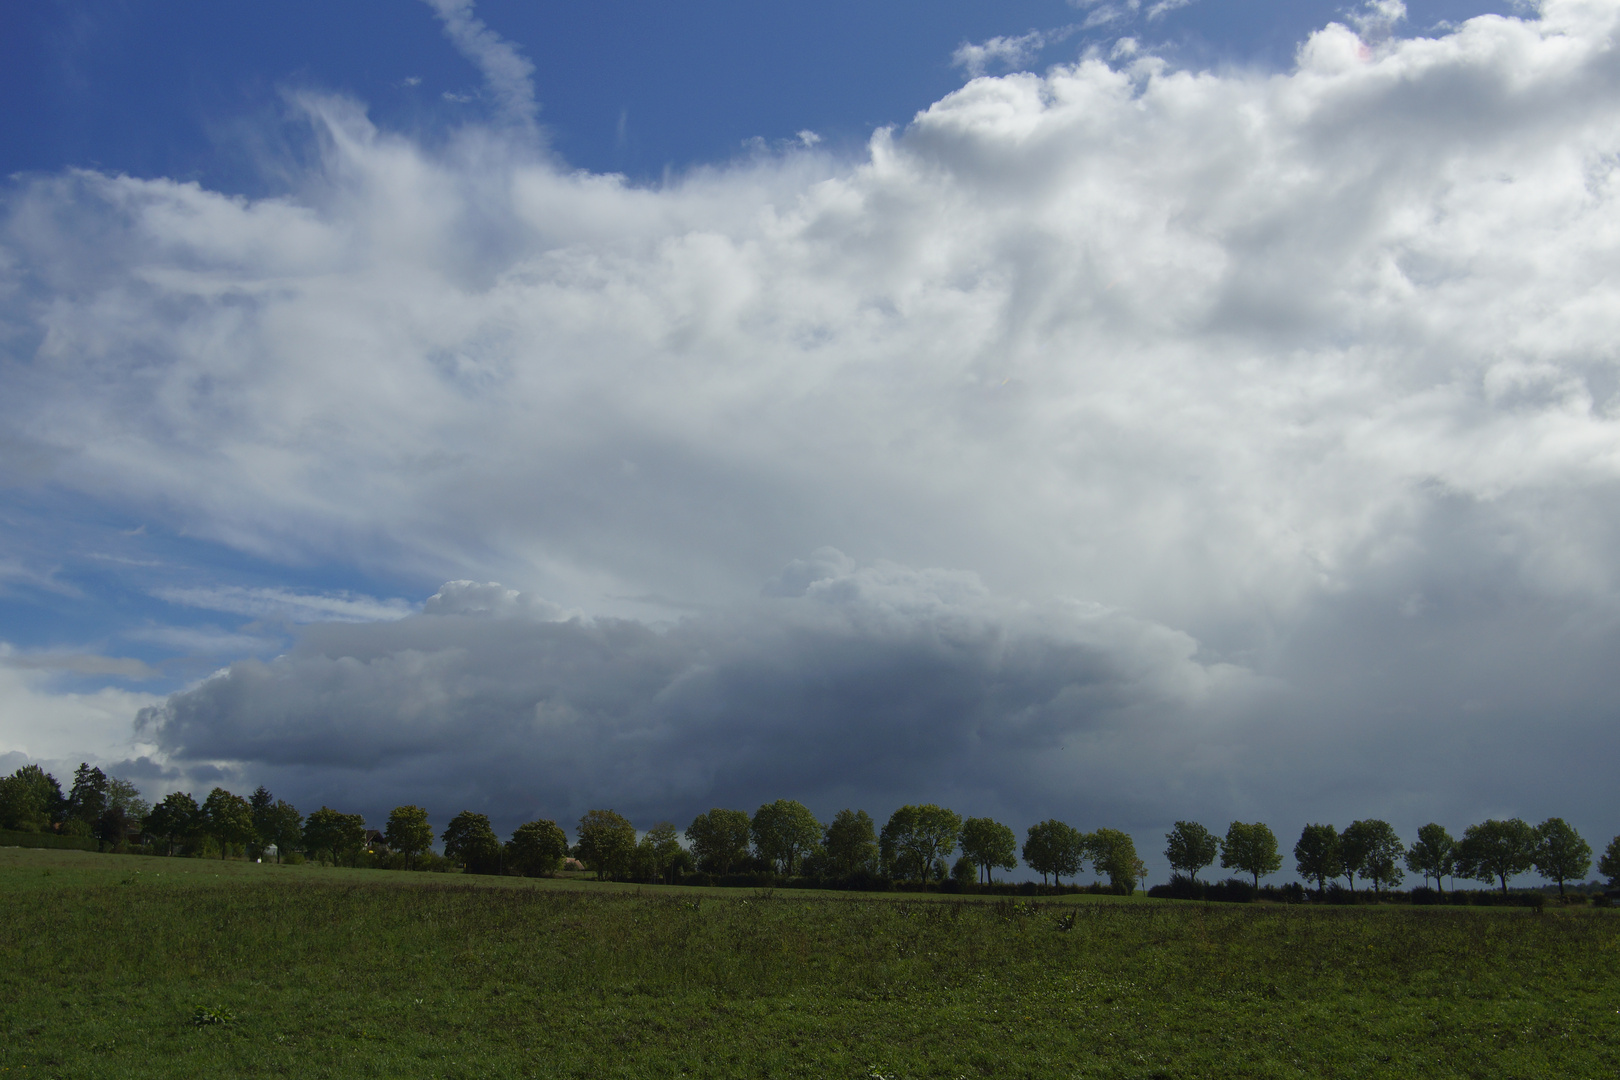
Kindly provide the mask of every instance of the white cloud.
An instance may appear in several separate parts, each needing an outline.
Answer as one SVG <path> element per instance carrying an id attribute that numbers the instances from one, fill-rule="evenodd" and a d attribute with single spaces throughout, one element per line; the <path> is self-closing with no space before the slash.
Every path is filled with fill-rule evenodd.
<path id="1" fill-rule="evenodd" d="M 295 623 L 330 621 L 339 622 L 362 622 L 399 619 L 410 613 L 413 607 L 405 601 L 396 599 L 382 600 L 345 592 L 333 594 L 296 592 L 278 588 L 252 588 L 237 586 L 208 586 L 204 587 L 167 587 L 154 590 L 153 596 L 177 605 Z"/>
<path id="2" fill-rule="evenodd" d="M 10 646 L 0 642 L 0 753 L 18 753 L 36 761 L 61 762 L 85 760 L 111 761 L 135 755 L 141 746 L 134 738 L 133 722 L 139 710 L 163 704 L 162 696 L 107 687 L 93 692 L 65 692 L 53 683 L 52 669 L 80 673 L 130 675 L 130 671 L 98 671 L 95 664 L 76 663 L 73 658 L 59 657 L 56 664 L 32 663 L 28 654 L 18 655 Z"/>
<path id="3" fill-rule="evenodd" d="M 187 654 L 207 656 L 260 654 L 278 649 L 282 644 L 280 639 L 228 631 L 215 627 L 141 626 L 119 635 L 128 640 L 155 644 Z"/>
<path id="4" fill-rule="evenodd" d="M 971 82 L 846 162 L 824 153 L 763 154 L 647 188 L 537 162 L 508 134 L 472 131 L 439 152 L 373 127 L 353 102 L 305 99 L 323 154 L 299 189 L 275 200 L 230 198 L 187 183 L 77 173 L 15 182 L 0 235 L 0 317 L 9 327 L 0 422 L 58 486 L 116 505 L 162 508 L 178 529 L 267 557 L 508 583 L 556 603 L 524 624 L 568 642 L 609 625 L 564 614 L 660 616 L 695 602 L 723 621 L 794 557 L 830 543 L 864 566 L 966 567 L 998 598 L 1081 597 L 1198 644 L 1189 666 L 1231 661 L 1292 703 L 1240 726 L 1149 693 L 1104 758 L 1161 802 L 1347 806 L 1353 795 L 1420 814 L 1477 804 L 1391 761 L 1415 747 L 1469 767 L 1528 802 L 1588 769 L 1601 703 L 1612 698 L 1620 468 L 1619 101 L 1615 3 L 1549 1 L 1535 18 L 1477 18 L 1440 37 L 1367 42 L 1339 24 L 1312 35 L 1289 73 L 1179 71 L 1147 53 Z M 378 700 L 454 682 L 445 647 L 377 651 L 375 626 L 318 652 L 207 684 L 235 752 L 255 753 L 256 694 L 296 695 L 292 670 L 376 679 Z M 181 601 L 291 619 L 399 617 L 404 603 L 347 597 L 337 606 L 213 589 Z M 636 623 L 621 627 L 650 657 L 689 639 Z M 611 773 L 583 740 L 568 752 L 579 782 Z M 353 744 L 415 751 L 410 725 Z M 670 730 L 645 743 L 633 729 L 619 750 L 679 745 Z M 694 740 L 736 736 L 688 713 Z M 662 613 L 621 596 L 669 598 Z M 1609 813 L 1613 796 L 1578 796 Z"/>
<path id="5" fill-rule="evenodd" d="M 952 64 L 965 70 L 970 78 L 979 78 L 993 67 L 1008 69 L 1020 69 L 1027 65 L 1046 45 L 1068 35 L 1066 30 L 1049 32 L 1033 31 L 1017 36 L 996 36 L 982 43 L 964 43 L 952 54 Z"/>
<path id="6" fill-rule="evenodd" d="M 70 672 L 77 675 L 106 676 L 142 680 L 157 678 L 159 673 L 143 662 L 133 658 L 110 657 L 91 653 L 40 652 L 18 653 L 0 645 L 0 666 L 29 670 Z"/>
<path id="7" fill-rule="evenodd" d="M 535 100 L 532 81 L 533 65 L 511 43 L 504 40 L 473 14 L 473 0 L 424 0 L 435 12 L 443 24 L 445 35 L 466 58 L 479 68 L 492 95 L 507 119 L 531 127 L 537 119 L 539 108 Z"/>

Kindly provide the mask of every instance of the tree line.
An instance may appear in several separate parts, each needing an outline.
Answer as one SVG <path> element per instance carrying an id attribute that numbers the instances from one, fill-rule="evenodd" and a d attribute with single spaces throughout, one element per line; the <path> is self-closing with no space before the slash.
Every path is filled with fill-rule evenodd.
<path id="1" fill-rule="evenodd" d="M 1408 871 L 1443 889 L 1442 879 L 1460 877 L 1496 885 L 1505 893 L 1510 879 L 1532 869 L 1557 884 L 1562 896 L 1567 882 L 1583 881 L 1592 864 L 1592 849 L 1567 822 L 1554 816 L 1534 827 L 1516 817 L 1505 821 L 1493 819 L 1467 827 L 1459 840 L 1438 823 L 1423 825 L 1410 849 L 1405 846 L 1390 823 L 1375 819 L 1355 820 L 1341 832 L 1330 824 L 1306 824 L 1293 850 L 1296 871 L 1302 879 L 1316 883 L 1319 896 L 1326 896 L 1329 882 L 1344 877 L 1352 894 L 1358 876 L 1378 893 L 1400 885 Z M 1274 833 L 1263 823 L 1232 822 L 1225 836 L 1219 838 L 1198 822 L 1178 821 L 1167 837 L 1166 855 L 1173 872 L 1196 883 L 1198 872 L 1212 864 L 1218 853 L 1222 867 L 1250 873 L 1257 888 L 1261 877 L 1280 871 L 1283 862 Z M 1597 865 L 1611 886 L 1620 886 L 1620 839 L 1613 839 Z"/>
<path id="2" fill-rule="evenodd" d="M 1054 818 L 1031 825 L 1021 845 L 1011 827 L 986 817 L 967 817 L 935 804 L 902 805 L 880 829 L 865 810 L 843 809 L 825 824 L 799 801 L 780 799 L 749 812 L 717 807 L 698 815 L 684 831 L 664 820 L 641 832 L 615 810 L 590 810 L 578 820 L 573 846 L 555 820 L 524 822 L 503 842 L 486 815 L 463 810 L 444 826 L 442 857 L 431 850 L 435 837 L 426 809 L 411 804 L 394 808 L 381 830 L 369 829 L 363 817 L 324 806 L 306 816 L 262 786 L 246 798 L 216 786 L 200 803 L 188 793 L 174 792 L 150 806 L 133 784 L 82 763 L 66 795 L 52 775 L 31 764 L 0 780 L 0 829 L 94 838 L 113 848 L 134 843 L 164 854 L 307 858 L 335 864 L 464 869 L 474 873 L 553 874 L 572 858 L 599 878 L 670 882 L 696 874 L 719 879 L 737 873 L 874 884 L 882 881 L 992 883 L 995 870 L 1015 870 L 1020 860 L 1052 885 L 1080 875 L 1088 862 L 1113 891 L 1131 893 L 1147 874 L 1128 833 L 1103 827 L 1086 833 Z M 1331 824 L 1307 824 L 1294 848 L 1296 872 L 1323 893 L 1342 876 L 1353 893 L 1358 877 L 1378 892 L 1400 885 L 1405 871 L 1435 880 L 1460 877 L 1501 884 L 1532 869 L 1560 886 L 1584 879 L 1592 863 L 1592 848 L 1559 817 L 1532 827 L 1518 818 L 1470 825 L 1458 840 L 1436 823 L 1424 825 L 1409 849 L 1386 821 L 1355 820 L 1341 832 Z M 1178 821 L 1166 838 L 1165 855 L 1175 875 L 1191 882 L 1219 858 L 1221 867 L 1250 875 L 1255 885 L 1284 865 L 1277 838 L 1265 823 L 1232 822 L 1222 837 L 1196 822 Z M 1599 871 L 1620 887 L 1620 837 L 1613 839 L 1598 863 Z"/>

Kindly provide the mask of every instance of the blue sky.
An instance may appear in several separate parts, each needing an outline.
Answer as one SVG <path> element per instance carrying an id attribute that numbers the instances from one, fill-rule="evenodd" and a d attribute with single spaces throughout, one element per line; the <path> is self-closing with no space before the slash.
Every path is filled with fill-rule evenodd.
<path id="1" fill-rule="evenodd" d="M 1611 749 L 1619 451 L 1612 313 L 1615 4 L 933 3 L 822 6 L 439 3 L 30 5 L 0 45 L 0 755 L 64 768 L 91 756 L 154 787 L 261 782 L 315 804 L 344 792 L 369 814 L 401 801 L 566 819 L 604 798 L 640 819 L 797 796 L 821 814 L 929 798 L 1025 824 L 1052 815 L 1153 833 L 1177 818 L 1423 822 L 1562 813 L 1605 841 L 1620 803 L 1586 778 Z"/>
<path id="2" fill-rule="evenodd" d="M 479 4 L 479 15 L 533 61 L 542 116 L 557 152 L 572 166 L 655 180 L 665 170 L 726 161 L 750 138 L 789 139 L 805 128 L 857 149 L 876 127 L 904 122 L 961 83 L 964 71 L 951 58 L 962 44 L 1073 27 L 1074 33 L 1030 54 L 1030 66 L 1071 61 L 1082 49 L 1134 35 L 1186 65 L 1287 67 L 1307 34 L 1351 8 L 1343 3 L 1201 0 L 1149 20 L 1139 11 L 1086 29 L 1086 20 L 1108 5 L 1072 6 L 1059 0 L 833 2 L 808 6 L 738 2 L 665 5 L 608 0 L 598 4 L 495 2 Z M 480 74 L 446 43 L 428 7 L 388 0 L 331 4 L 293 0 L 270 7 L 202 2 L 26 5 L 15 14 L 0 47 L 0 173 L 82 167 L 197 180 L 217 190 L 263 193 L 279 183 L 262 158 L 287 148 L 267 143 L 266 120 L 285 114 L 280 93 L 293 86 L 353 94 L 387 128 L 433 135 L 479 114 Z M 1407 5 L 1409 26 L 1422 29 L 1511 5 L 1444 0 Z"/>

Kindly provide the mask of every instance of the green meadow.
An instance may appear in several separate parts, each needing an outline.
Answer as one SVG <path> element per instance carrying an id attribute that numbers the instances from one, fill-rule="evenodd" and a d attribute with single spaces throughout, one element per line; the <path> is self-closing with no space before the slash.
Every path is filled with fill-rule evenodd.
<path id="1" fill-rule="evenodd" d="M 1620 915 L 1610 910 L 1221 905 L 1089 896 L 1056 901 L 609 886 L 581 880 L 520 880 L 0 848 L 0 1075 L 35 1077 L 896 1077 L 1609 1077 L 1620 1075 Z"/>

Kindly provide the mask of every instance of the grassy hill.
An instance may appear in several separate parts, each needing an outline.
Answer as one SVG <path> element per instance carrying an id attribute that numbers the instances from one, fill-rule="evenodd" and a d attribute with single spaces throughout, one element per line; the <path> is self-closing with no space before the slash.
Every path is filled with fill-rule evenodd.
<path id="1" fill-rule="evenodd" d="M 850 1077 L 1620 1076 L 1620 921 L 1612 911 L 1244 906 L 1078 897 L 1064 903 L 654 888 L 122 856 L 0 848 L 0 1073 L 19 1076 Z"/>

